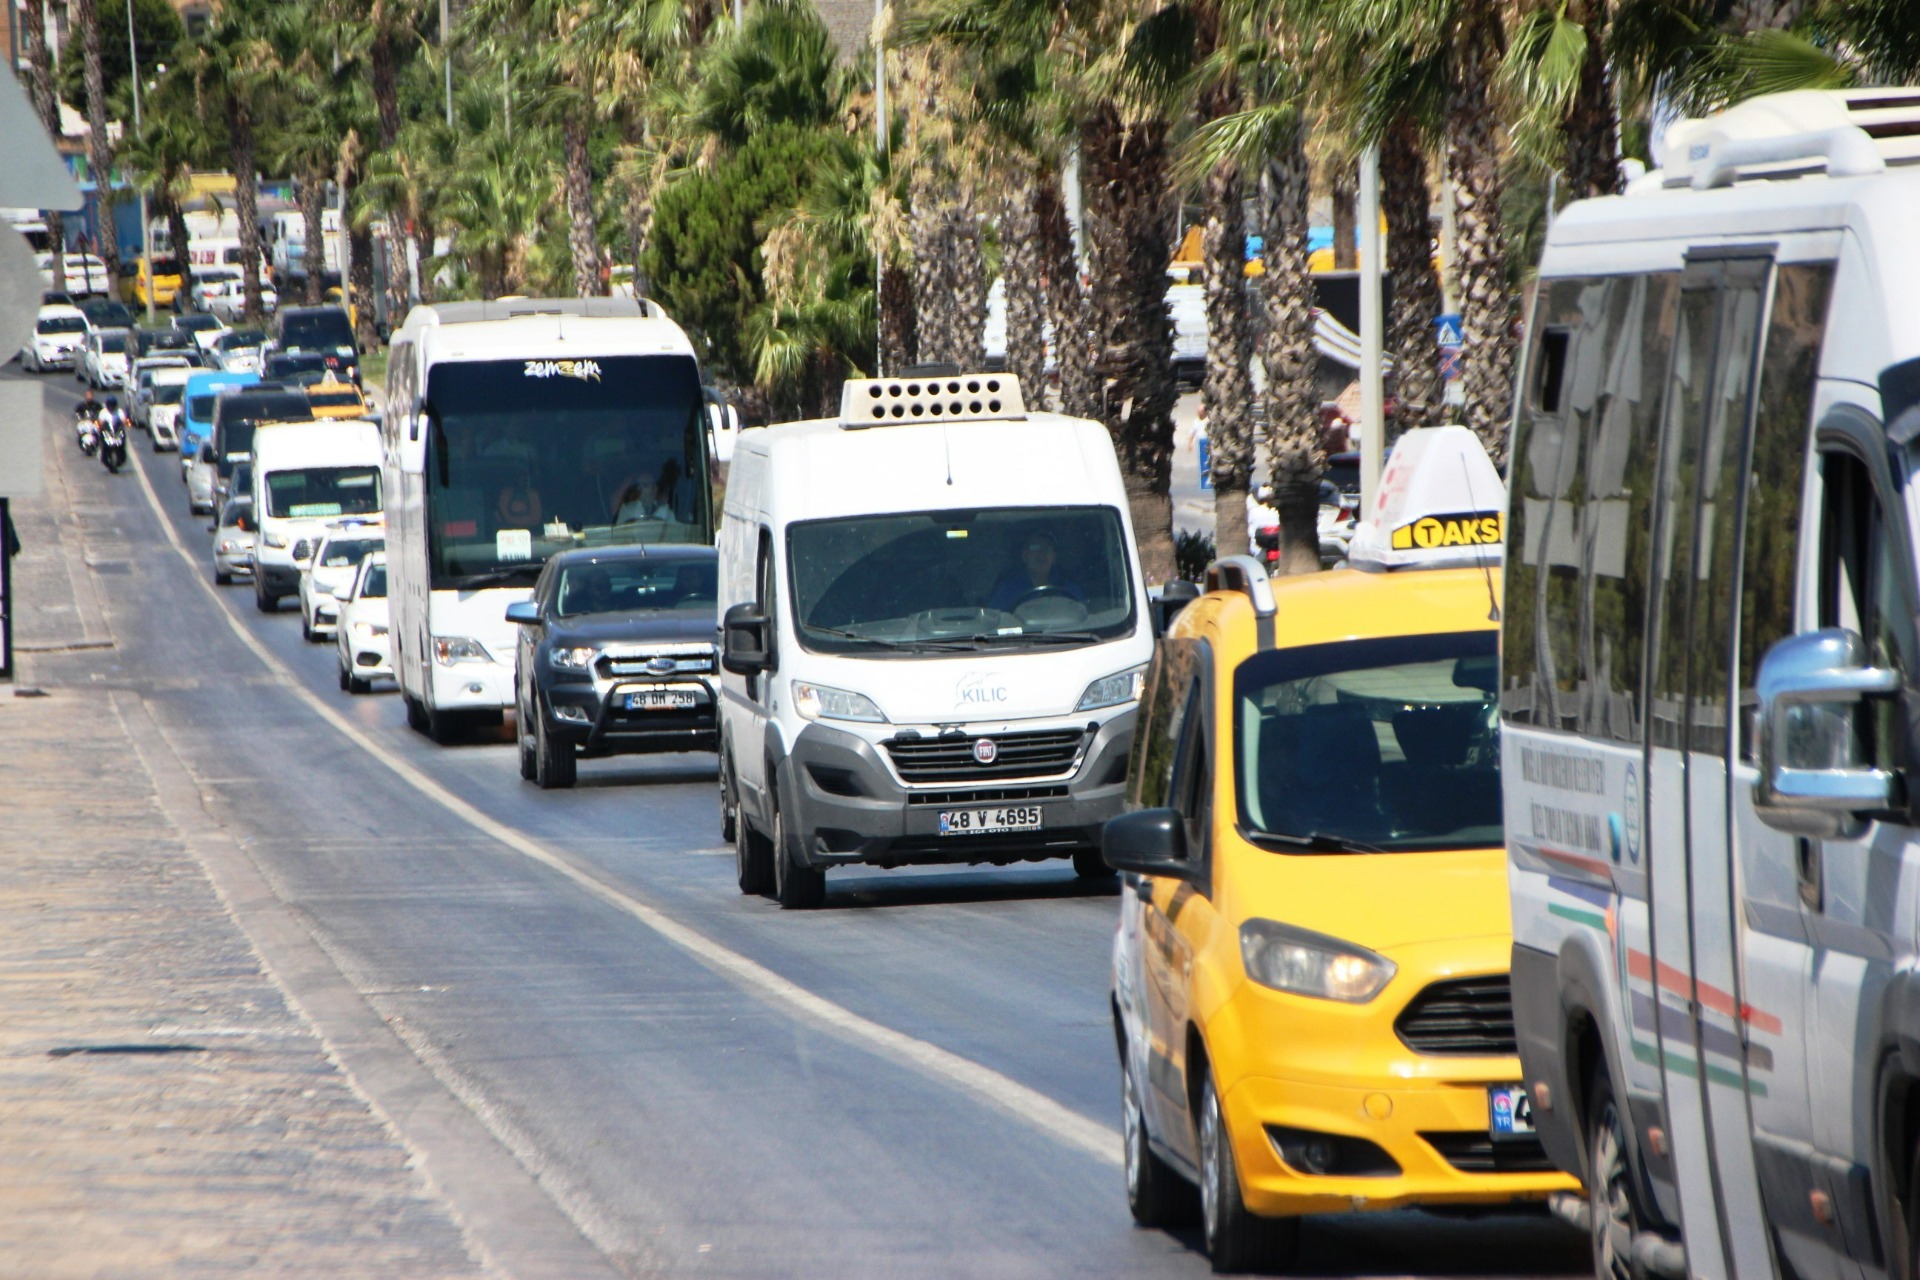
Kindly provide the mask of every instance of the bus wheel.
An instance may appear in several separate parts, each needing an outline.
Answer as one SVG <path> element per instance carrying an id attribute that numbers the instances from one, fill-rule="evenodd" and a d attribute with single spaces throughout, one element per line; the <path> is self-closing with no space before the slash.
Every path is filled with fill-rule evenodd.
<path id="1" fill-rule="evenodd" d="M 430 733 L 431 726 L 425 706 L 421 700 L 403 693 L 408 725 L 415 731 L 424 734 Z"/>
<path id="2" fill-rule="evenodd" d="M 1593 1263 L 1597 1280 L 1636 1280 L 1631 1257 L 1633 1237 L 1646 1228 L 1646 1217 L 1642 1211 L 1627 1150 L 1627 1132 L 1605 1066 L 1600 1067 L 1593 1084 L 1588 1109 L 1588 1175 Z"/>

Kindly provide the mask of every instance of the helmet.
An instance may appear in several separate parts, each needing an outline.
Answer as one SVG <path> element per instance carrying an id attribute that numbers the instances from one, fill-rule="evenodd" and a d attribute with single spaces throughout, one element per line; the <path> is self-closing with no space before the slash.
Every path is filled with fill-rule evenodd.
<path id="1" fill-rule="evenodd" d="M 106 407 L 112 409 L 118 407 L 117 402 L 117 397 L 110 396 L 105 400 Z"/>

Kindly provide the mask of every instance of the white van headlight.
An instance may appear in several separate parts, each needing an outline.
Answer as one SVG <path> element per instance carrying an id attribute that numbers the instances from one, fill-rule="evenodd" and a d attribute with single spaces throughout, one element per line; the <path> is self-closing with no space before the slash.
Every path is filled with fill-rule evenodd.
<path id="1" fill-rule="evenodd" d="M 1076 706 L 1075 711 L 1086 711 L 1109 707 L 1139 700 L 1147 667 L 1143 664 L 1093 681 L 1087 687 Z"/>
<path id="2" fill-rule="evenodd" d="M 871 699 L 862 694 L 795 680 L 792 687 L 794 706 L 800 715 L 809 720 L 828 719 L 875 723 L 887 723 L 886 717 Z"/>
<path id="3" fill-rule="evenodd" d="M 1254 918 L 1240 926 L 1241 953 L 1247 976 L 1262 985 L 1288 993 L 1355 1004 L 1367 1003 L 1381 992 L 1397 971 L 1397 966 L 1386 958 L 1354 944 L 1270 920 Z"/>
<path id="4" fill-rule="evenodd" d="M 487 650 L 476 640 L 466 637 L 449 636 L 445 637 L 434 637 L 432 642 L 435 660 L 441 665 L 446 666 L 470 662 L 488 662 L 492 660 Z"/>

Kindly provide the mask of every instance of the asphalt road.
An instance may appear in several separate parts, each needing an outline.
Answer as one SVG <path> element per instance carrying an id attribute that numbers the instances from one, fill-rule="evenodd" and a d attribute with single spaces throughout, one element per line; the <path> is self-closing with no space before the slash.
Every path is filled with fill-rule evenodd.
<path id="1" fill-rule="evenodd" d="M 144 477 L 75 468 L 76 498 L 117 558 L 95 556 L 117 648 L 41 657 L 41 679 L 135 691 L 208 800 L 207 811 L 246 848 L 274 899 L 297 918 L 333 968 L 443 1090 L 531 1177 L 517 1194 L 547 1196 L 593 1251 L 627 1274 L 746 1276 L 1199 1276 L 1208 1270 L 1195 1238 L 1133 1229 L 1123 1199 L 1117 1129 L 1117 1072 L 1105 990 L 1116 899 L 1058 867 L 833 873 L 825 910 L 793 914 L 736 891 L 731 850 L 720 844 L 711 755 L 583 761 L 575 791 L 543 793 L 518 778 L 511 743 L 497 734 L 443 749 L 409 730 L 394 693 L 353 698 L 337 691 L 333 647 L 303 643 L 296 608 L 260 616 L 248 587 L 212 590 L 206 518 L 188 515 L 175 454 L 155 455 L 137 430 L 132 450 Z M 1541 1217 L 1462 1219 L 1400 1213 L 1312 1221 L 1304 1271 L 1329 1275 L 1565 1275 L 1585 1272 L 1585 1242 Z M 71 381 L 46 377 L 49 446 L 71 449 Z M 302 997 L 323 978 L 283 970 L 280 977 L 330 1036 L 325 999 Z M 404 1132 L 420 1102 L 368 1089 Z M 462 1204 L 467 1218 L 510 1232 L 510 1217 Z M 453 1156 L 414 1133 L 429 1170 Z"/>

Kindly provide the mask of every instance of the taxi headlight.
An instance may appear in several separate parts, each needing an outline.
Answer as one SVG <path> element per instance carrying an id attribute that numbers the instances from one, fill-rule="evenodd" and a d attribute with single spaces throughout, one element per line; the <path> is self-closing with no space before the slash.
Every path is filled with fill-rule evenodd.
<path id="1" fill-rule="evenodd" d="M 598 651 L 591 647 L 562 647 L 550 650 L 549 659 L 554 667 L 564 670 L 581 670 L 590 666 Z"/>
<path id="2" fill-rule="evenodd" d="M 1076 712 L 1094 710 L 1137 701 L 1141 695 L 1147 666 L 1143 664 L 1093 681 L 1087 686 L 1075 708 Z"/>
<path id="3" fill-rule="evenodd" d="M 440 665 L 447 666 L 463 663 L 492 661 L 490 654 L 478 641 L 467 637 L 449 636 L 433 638 L 432 643 L 435 659 Z"/>
<path id="4" fill-rule="evenodd" d="M 794 680 L 792 690 L 795 711 L 808 720 L 830 719 L 871 723 L 887 723 L 886 717 L 870 698 L 858 693 Z"/>
<path id="5" fill-rule="evenodd" d="M 1265 919 L 1250 919 L 1240 927 L 1241 956 L 1248 977 L 1262 985 L 1288 993 L 1354 1004 L 1368 1003 L 1384 989 L 1397 971 L 1393 962 L 1362 947 L 1335 938 Z"/>

